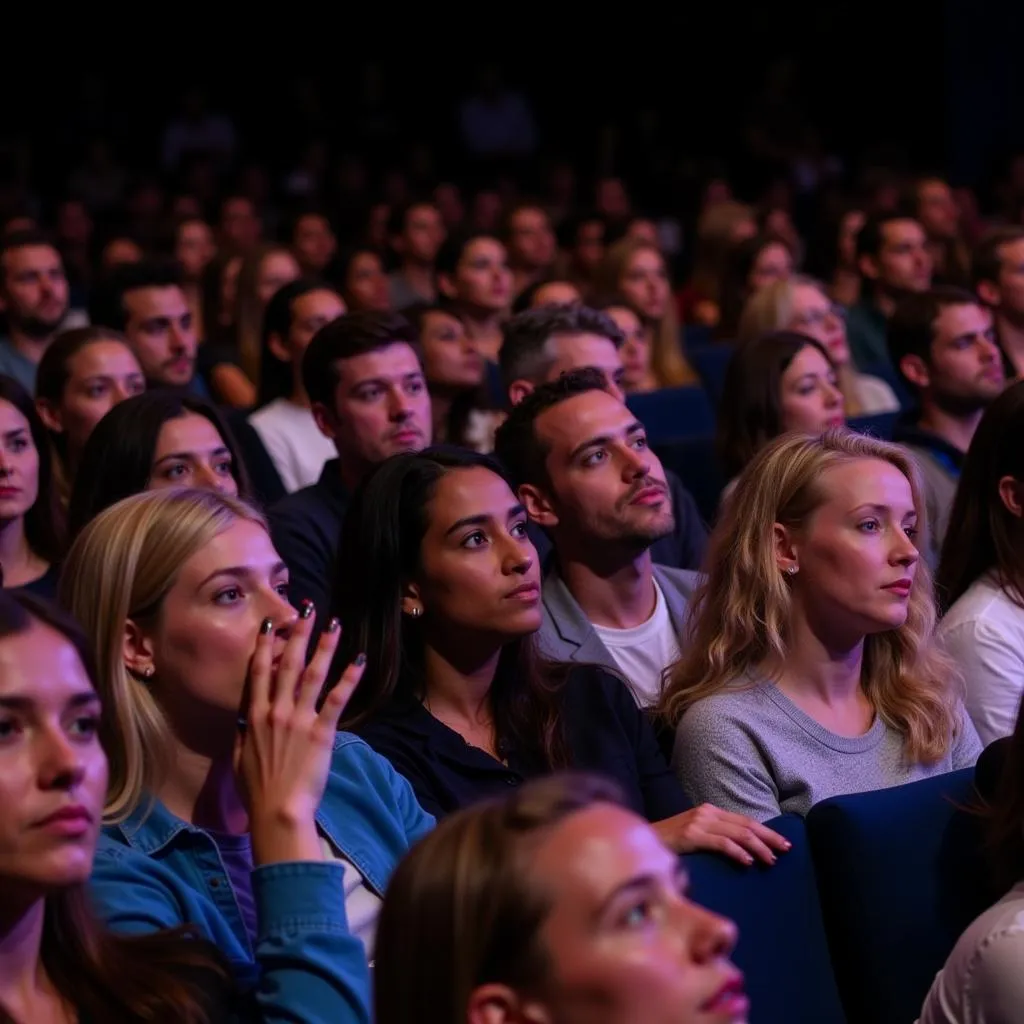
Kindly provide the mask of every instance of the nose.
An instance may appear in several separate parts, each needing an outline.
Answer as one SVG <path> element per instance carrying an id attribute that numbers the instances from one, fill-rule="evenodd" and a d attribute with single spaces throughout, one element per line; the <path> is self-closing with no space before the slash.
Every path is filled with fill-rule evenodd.
<path id="1" fill-rule="evenodd" d="M 525 575 L 532 568 L 536 556 L 536 552 L 531 542 L 508 535 L 502 555 L 502 571 L 504 575 Z"/>
<path id="2" fill-rule="evenodd" d="M 272 621 L 275 634 L 286 640 L 289 637 L 299 618 L 298 611 L 288 599 L 271 588 L 265 592 L 263 605 L 261 612 L 261 618 L 268 618 Z M 297 594 L 293 597 L 298 602 L 304 600 L 304 595 Z"/>
<path id="3" fill-rule="evenodd" d="M 45 789 L 72 789 L 81 783 L 85 770 L 80 749 L 70 742 L 62 728 L 55 727 L 42 736 L 40 741 L 44 746 L 40 763 L 40 781 Z"/>
<path id="4" fill-rule="evenodd" d="M 830 382 L 827 382 L 825 386 L 825 399 L 826 407 L 831 408 L 835 408 L 842 404 L 843 398 L 842 394 L 838 387 Z"/>
<path id="5" fill-rule="evenodd" d="M 647 449 L 637 449 L 628 444 L 623 450 L 624 456 L 624 478 L 629 481 L 646 476 L 650 473 L 650 459 Z"/>
<path id="6" fill-rule="evenodd" d="M 407 396 L 401 388 L 396 388 L 391 391 L 389 401 L 389 412 L 391 420 L 400 422 L 410 418 L 412 414 L 412 406 Z"/>
<path id="7" fill-rule="evenodd" d="M 733 922 L 694 904 L 688 903 L 688 913 L 693 915 L 692 921 L 688 926 L 691 942 L 691 951 L 694 961 L 698 963 L 706 963 L 729 957 L 736 945 L 738 937 L 738 929 Z"/>
<path id="8" fill-rule="evenodd" d="M 918 548 L 914 541 L 901 529 L 893 530 L 895 541 L 890 556 L 890 563 L 909 567 L 915 564 L 920 557 Z"/>

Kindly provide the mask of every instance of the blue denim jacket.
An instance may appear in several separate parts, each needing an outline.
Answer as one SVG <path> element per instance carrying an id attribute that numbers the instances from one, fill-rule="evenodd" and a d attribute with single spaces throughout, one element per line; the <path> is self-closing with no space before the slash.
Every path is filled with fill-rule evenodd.
<path id="1" fill-rule="evenodd" d="M 363 943 L 349 931 L 344 902 L 342 865 L 331 862 L 290 862 L 256 867 L 252 877 L 258 924 L 255 946 L 250 942 L 227 875 L 214 842 L 205 832 L 174 817 L 161 803 L 147 801 L 124 822 L 103 829 L 90 883 L 97 909 L 111 927 L 125 932 L 143 932 L 190 923 L 230 959 L 241 987 L 252 992 L 263 1022 L 370 1022 L 370 980 Z M 412 844 L 433 827 L 433 819 L 421 809 L 407 781 L 358 737 L 340 732 L 335 743 L 331 772 L 316 819 L 321 832 L 359 869 L 370 887 L 381 896 L 394 867 Z"/>

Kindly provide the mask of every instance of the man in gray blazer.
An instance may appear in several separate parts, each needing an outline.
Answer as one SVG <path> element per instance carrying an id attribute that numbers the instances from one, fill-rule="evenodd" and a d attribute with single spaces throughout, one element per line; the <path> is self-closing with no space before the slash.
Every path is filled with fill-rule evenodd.
<path id="1" fill-rule="evenodd" d="M 655 541 L 673 532 L 674 522 L 670 492 L 662 465 L 647 445 L 644 429 L 621 400 L 608 392 L 603 374 L 596 369 L 571 371 L 552 382 L 538 386 L 515 407 L 497 433 L 495 453 L 505 465 L 532 520 L 545 530 L 553 544 L 554 561 L 543 583 L 544 616 L 540 636 L 541 649 L 555 660 L 599 663 L 624 677 L 639 705 L 648 706 L 658 701 L 663 671 L 676 659 L 689 601 L 700 579 L 695 572 L 654 565 L 650 549 Z"/>

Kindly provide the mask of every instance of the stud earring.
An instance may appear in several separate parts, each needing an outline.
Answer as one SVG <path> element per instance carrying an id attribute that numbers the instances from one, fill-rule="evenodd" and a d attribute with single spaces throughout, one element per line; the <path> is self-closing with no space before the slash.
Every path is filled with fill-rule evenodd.
<path id="1" fill-rule="evenodd" d="M 793 577 L 798 571 L 798 567 L 791 565 L 785 570 L 787 575 Z"/>
<path id="2" fill-rule="evenodd" d="M 419 606 L 415 606 L 410 610 L 410 615 L 414 618 L 419 618 L 422 614 L 422 608 Z"/>
<path id="3" fill-rule="evenodd" d="M 144 671 L 144 675 L 146 679 L 150 679 L 154 674 L 155 670 L 153 665 L 147 665 Z"/>

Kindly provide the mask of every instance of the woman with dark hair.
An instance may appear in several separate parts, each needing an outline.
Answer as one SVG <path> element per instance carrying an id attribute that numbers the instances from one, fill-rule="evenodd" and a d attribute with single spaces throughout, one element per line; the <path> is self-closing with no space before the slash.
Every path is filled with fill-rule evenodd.
<path id="1" fill-rule="evenodd" d="M 506 247 L 495 235 L 481 230 L 448 237 L 438 250 L 435 266 L 440 294 L 450 304 L 466 326 L 467 333 L 485 359 L 496 362 L 503 341 L 502 326 L 512 300 L 512 277 Z"/>
<path id="2" fill-rule="evenodd" d="M 55 593 L 58 572 L 57 565 L 65 550 L 64 518 L 52 479 L 52 459 L 47 432 L 31 398 L 21 385 L 12 378 L 0 374 L 0 568 L 3 586 L 10 588 L 23 588 L 39 596 L 49 598 Z"/>
<path id="3" fill-rule="evenodd" d="M 123 401 L 101 420 L 85 445 L 69 507 L 67 529 L 72 540 L 100 512 L 129 495 L 163 487 L 201 487 L 248 499 L 250 492 L 248 476 L 233 436 L 216 408 L 203 400 L 169 391 L 154 391 Z"/>
<path id="4" fill-rule="evenodd" d="M 715 848 L 750 864 L 752 853 L 771 863 L 784 840 L 746 818 L 726 814 L 708 806 L 691 809 L 660 753 L 651 725 L 620 678 L 595 665 L 556 665 L 540 658 L 533 638 L 542 621 L 538 558 L 526 531 L 526 513 L 494 459 L 459 449 L 430 448 L 420 453 L 392 456 L 358 491 L 343 524 L 334 597 L 343 628 L 339 664 L 365 650 L 367 669 L 346 710 L 343 727 L 358 733 L 410 781 L 422 806 L 437 817 L 535 777 L 564 769 L 595 770 L 619 782 L 629 806 L 652 822 L 660 837 L 674 849 Z"/>
<path id="5" fill-rule="evenodd" d="M 834 367 L 824 348 L 809 336 L 780 330 L 738 347 L 727 368 L 719 410 L 716 445 L 719 460 L 732 482 L 747 464 L 769 441 L 787 432 L 820 433 L 827 428 L 844 424 L 843 401 Z M 724 495 L 731 493 L 731 482 Z"/>
<path id="6" fill-rule="evenodd" d="M 1024 692 L 1024 455 L 1019 441 L 1024 431 L 1024 381 L 1009 386 L 987 409 L 974 435 L 965 460 L 942 549 L 937 578 L 938 596 L 948 610 L 939 629 L 946 648 L 958 663 L 966 684 L 965 704 L 984 744 L 1012 733 Z"/>
<path id="7" fill-rule="evenodd" d="M 79 627 L 46 602 L 0 594 L 0 855 L 0 939 L 4 968 L 0 973 L 0 1022 L 69 1020 L 214 1024 L 226 1019 L 232 995 L 227 965 L 214 946 L 193 937 L 188 927 L 129 937 L 109 932 L 95 916 L 87 889 L 103 813 L 108 770 L 98 731 L 101 712 L 93 659 Z"/>
<path id="8" fill-rule="evenodd" d="M 437 442 L 457 445 L 489 453 L 494 448 L 494 432 L 503 417 L 489 399 L 486 386 L 486 364 L 476 345 L 467 333 L 464 322 L 450 306 L 421 304 L 404 309 L 403 314 L 417 330 L 423 355 L 424 372 L 430 394 L 433 416 L 433 437 Z"/>
<path id="9" fill-rule="evenodd" d="M 386 311 L 391 307 L 390 286 L 380 254 L 374 246 L 366 245 L 352 248 L 340 254 L 338 261 L 337 282 L 347 307 L 351 312 L 372 311 Z"/>
<path id="10" fill-rule="evenodd" d="M 461 811 L 445 820 L 404 859 L 391 880 L 380 919 L 374 981 L 377 1024 L 420 1024 L 428 1005 L 433 1024 L 480 1024 L 486 1020 L 553 1021 L 562 1024 L 635 1024 L 640 1021 L 671 1021 L 677 1024 L 745 1021 L 748 1007 L 741 976 L 728 960 L 736 939 L 735 925 L 689 901 L 679 858 L 661 842 L 648 823 L 629 811 L 613 784 L 595 777 L 565 775 L 531 782 L 506 798 Z"/>
<path id="11" fill-rule="evenodd" d="M 81 453 L 93 429 L 108 411 L 119 402 L 144 392 L 146 388 L 144 372 L 122 333 L 103 327 L 84 327 L 61 332 L 47 348 L 38 367 L 35 398 L 37 410 L 49 432 L 54 455 L 54 481 L 62 504 L 66 507 Z"/>
<path id="12" fill-rule="evenodd" d="M 788 278 L 793 272 L 795 260 L 792 252 L 784 240 L 776 235 L 762 234 L 741 242 L 732 250 L 724 268 L 720 290 L 721 300 L 721 317 L 715 336 L 722 341 L 734 341 L 744 306 L 748 299 L 768 284 Z"/>

